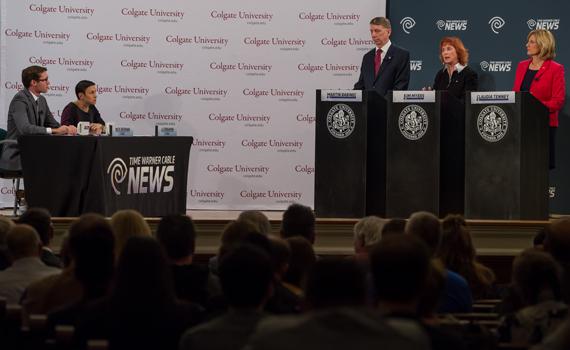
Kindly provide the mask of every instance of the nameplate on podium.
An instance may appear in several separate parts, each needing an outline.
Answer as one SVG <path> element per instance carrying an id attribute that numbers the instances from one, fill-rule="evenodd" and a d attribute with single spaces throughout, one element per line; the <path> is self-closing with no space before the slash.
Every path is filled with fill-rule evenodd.
<path id="1" fill-rule="evenodd" d="M 89 122 L 81 121 L 83 122 L 78 122 L 77 129 L 78 134 L 82 136 L 89 135 L 90 133 L 90 124 Z"/>
<path id="2" fill-rule="evenodd" d="M 435 103 L 435 91 L 393 91 L 393 103 Z"/>
<path id="3" fill-rule="evenodd" d="M 362 90 L 321 90 L 321 101 L 336 102 L 334 101 L 341 102 L 362 102 Z"/>
<path id="4" fill-rule="evenodd" d="M 515 103 L 515 91 L 490 91 L 488 92 L 471 92 L 471 104 L 511 104 Z"/>

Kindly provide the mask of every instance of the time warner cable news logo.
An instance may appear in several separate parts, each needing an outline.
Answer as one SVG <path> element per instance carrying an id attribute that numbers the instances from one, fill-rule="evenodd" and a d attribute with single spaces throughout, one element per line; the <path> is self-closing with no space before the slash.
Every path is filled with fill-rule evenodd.
<path id="1" fill-rule="evenodd" d="M 487 72 L 510 72 L 512 67 L 512 62 L 510 61 L 483 61 L 479 63 L 482 70 L 482 71 Z"/>
<path id="2" fill-rule="evenodd" d="M 127 194 L 148 193 L 164 193 L 172 191 L 174 184 L 175 160 L 175 156 L 164 155 L 166 156 L 142 156 L 128 157 L 129 165 L 121 158 L 114 158 L 110 163 L 107 169 L 107 174 L 109 174 L 112 188 L 117 195 L 121 195 L 122 191 L 121 184 L 127 180 Z"/>
<path id="3" fill-rule="evenodd" d="M 410 30 L 416 25 L 416 21 L 411 17 L 404 17 L 400 22 L 400 23 L 402 26 L 403 31 L 407 34 L 410 34 Z"/>
<path id="4" fill-rule="evenodd" d="M 439 19 L 436 23 L 437 28 L 441 31 L 445 30 L 446 31 L 463 31 L 467 30 L 468 22 L 467 20 L 443 20 Z"/>
<path id="5" fill-rule="evenodd" d="M 490 25 L 491 29 L 495 34 L 499 34 L 499 29 L 501 29 L 505 24 L 506 23 L 504 19 L 498 16 L 495 16 L 490 19 L 488 23 Z"/>
<path id="6" fill-rule="evenodd" d="M 526 22 L 530 30 L 539 29 L 553 30 L 557 30 L 559 29 L 560 19 L 530 19 Z"/>

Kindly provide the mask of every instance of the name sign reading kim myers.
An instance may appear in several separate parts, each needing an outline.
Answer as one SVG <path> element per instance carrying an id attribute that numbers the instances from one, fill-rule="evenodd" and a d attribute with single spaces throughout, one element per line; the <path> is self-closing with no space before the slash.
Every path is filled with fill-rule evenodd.
<path id="1" fill-rule="evenodd" d="M 511 91 L 496 91 L 494 92 L 471 92 L 471 104 L 508 104 L 515 103 L 515 92 Z"/>
<path id="2" fill-rule="evenodd" d="M 354 111 L 346 104 L 336 104 L 328 111 L 326 121 L 328 130 L 330 134 L 334 137 L 339 139 L 343 139 L 351 135 L 355 128 L 355 122 L 356 120 Z"/>
<path id="3" fill-rule="evenodd" d="M 393 91 L 393 103 L 405 103 L 409 102 L 418 103 L 435 103 L 435 91 Z"/>
<path id="4" fill-rule="evenodd" d="M 345 102 L 362 102 L 362 90 L 321 90 L 321 101 Z"/>

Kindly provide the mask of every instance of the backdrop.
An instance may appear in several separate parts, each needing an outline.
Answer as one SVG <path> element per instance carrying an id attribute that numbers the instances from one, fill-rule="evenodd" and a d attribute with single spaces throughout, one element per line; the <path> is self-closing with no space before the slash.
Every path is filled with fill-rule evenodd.
<path id="1" fill-rule="evenodd" d="M 8 105 L 14 94 L 22 88 L 20 74 L 24 67 L 34 64 L 47 66 L 52 86 L 46 98 L 57 120 L 65 105 L 75 99 L 74 88 L 78 80 L 87 79 L 97 82 L 99 95 L 97 106 L 105 120 L 119 126 L 132 126 L 136 135 L 152 135 L 156 122 L 171 123 L 177 126 L 179 135 L 194 135 L 195 142 L 191 152 L 187 207 L 194 209 L 284 209 L 293 201 L 313 206 L 315 88 L 351 88 L 358 77 L 362 54 L 374 46 L 369 37 L 368 23 L 371 17 L 385 15 L 385 0 L 362 0 L 348 4 L 344 2 L 290 0 L 285 3 L 261 0 L 218 0 L 210 1 L 148 0 L 96 1 L 74 0 L 0 0 L 1 32 L 0 83 L 0 126 L 5 127 Z M 0 189 L 0 202 L 8 206 L 12 202 L 11 184 L 4 181 Z"/>
<path id="2" fill-rule="evenodd" d="M 437 70 L 442 68 L 438 55 L 438 47 L 440 39 L 445 36 L 459 36 L 470 52 L 469 65 L 479 73 L 480 90 L 512 90 L 517 63 L 527 58 L 525 45 L 528 32 L 536 28 L 551 29 L 557 40 L 557 61 L 561 63 L 568 69 L 570 65 L 570 48 L 567 44 L 570 40 L 570 2 L 555 0 L 541 0 L 539 7 L 535 1 L 525 0 L 504 2 L 487 0 L 464 2 L 445 0 L 436 0 L 428 2 L 420 2 L 413 0 L 390 1 L 388 14 L 391 19 L 393 27 L 392 41 L 408 49 L 411 54 L 411 67 L 412 71 L 410 89 L 419 89 L 432 84 Z M 550 213 L 570 214 L 570 102 L 566 104 L 560 116 L 560 124 L 557 135 L 557 168 L 550 173 Z M 569 92 L 570 76 L 566 75 L 566 91 Z"/>

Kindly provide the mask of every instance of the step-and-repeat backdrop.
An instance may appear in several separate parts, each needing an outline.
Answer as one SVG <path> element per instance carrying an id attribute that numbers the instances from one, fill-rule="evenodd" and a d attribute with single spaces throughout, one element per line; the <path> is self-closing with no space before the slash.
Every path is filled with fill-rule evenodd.
<path id="1" fill-rule="evenodd" d="M 557 0 L 542 0 L 539 4 L 535 1 L 525 0 L 504 2 L 492 0 L 471 1 L 468 3 L 449 0 L 439 0 L 427 2 L 419 2 L 415 0 L 390 1 L 388 11 L 393 27 L 392 41 L 410 50 L 411 56 L 411 76 L 410 89 L 418 89 L 432 85 L 437 70 L 442 68 L 438 55 L 440 39 L 445 36 L 459 36 L 470 52 L 469 65 L 479 73 L 480 90 L 512 90 L 517 63 L 526 58 L 526 37 L 530 30 L 540 28 L 551 30 L 557 41 L 557 55 L 556 60 L 566 67 L 566 91 L 569 92 L 570 68 L 570 2 Z M 570 214 L 570 102 L 567 102 L 559 117 L 560 123 L 557 135 L 557 168 L 550 173 L 550 213 Z"/>
<path id="2" fill-rule="evenodd" d="M 285 2 L 258 0 L 216 0 L 212 1 L 146 0 L 99 1 L 1 0 L 0 75 L 0 126 L 5 128 L 8 106 L 14 94 L 22 88 L 21 70 L 30 65 L 42 65 L 48 68 L 51 86 L 46 98 L 57 120 L 64 106 L 75 99 L 74 88 L 79 79 L 93 80 L 98 86 L 97 107 L 106 121 L 133 128 L 135 135 L 153 135 L 156 123 L 171 123 L 177 127 L 179 135 L 192 135 L 195 139 L 190 159 L 187 207 L 194 209 L 284 209 L 293 201 L 313 206 L 314 154 L 315 88 L 351 88 L 358 77 L 362 55 L 374 45 L 370 40 L 368 23 L 371 17 L 385 15 L 386 0 L 365 0 L 349 3 L 344 2 L 292 0 Z M 6 206 L 13 201 L 11 183 L 6 181 L 0 186 L 0 202 Z"/>

